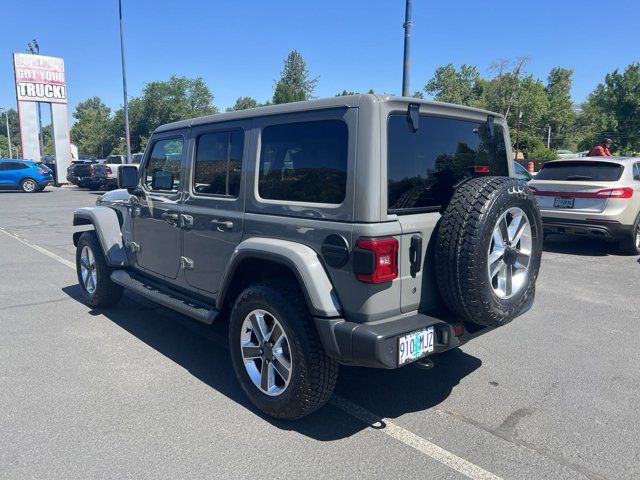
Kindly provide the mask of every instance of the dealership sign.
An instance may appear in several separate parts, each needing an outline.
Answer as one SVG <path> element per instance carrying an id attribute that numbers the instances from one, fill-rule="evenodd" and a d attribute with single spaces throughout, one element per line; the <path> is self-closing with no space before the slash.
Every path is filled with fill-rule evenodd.
<path id="1" fill-rule="evenodd" d="M 14 53 L 14 62 L 16 89 L 18 101 L 29 101 L 67 104 L 67 96 L 65 80 L 64 61 L 60 58 L 36 55 Z"/>

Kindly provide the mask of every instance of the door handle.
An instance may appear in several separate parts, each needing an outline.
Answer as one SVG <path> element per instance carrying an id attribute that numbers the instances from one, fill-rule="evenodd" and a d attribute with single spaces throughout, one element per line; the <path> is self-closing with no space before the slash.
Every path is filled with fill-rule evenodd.
<path id="1" fill-rule="evenodd" d="M 211 224 L 215 225 L 219 231 L 228 230 L 232 230 L 234 226 L 233 222 L 232 221 L 224 220 L 213 219 L 212 221 L 211 219 Z"/>
<path id="2" fill-rule="evenodd" d="M 161 218 L 171 224 L 175 226 L 179 220 L 179 215 L 176 213 L 171 213 L 165 212 L 161 214 Z"/>

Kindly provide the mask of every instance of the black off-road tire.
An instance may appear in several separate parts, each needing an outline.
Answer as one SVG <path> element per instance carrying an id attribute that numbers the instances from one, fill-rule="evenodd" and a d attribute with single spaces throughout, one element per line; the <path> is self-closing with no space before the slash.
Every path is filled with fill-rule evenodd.
<path id="1" fill-rule="evenodd" d="M 481 177 L 465 182 L 457 188 L 440 222 L 436 252 L 436 269 L 439 291 L 446 306 L 462 320 L 484 326 L 498 326 L 509 322 L 527 307 L 535 294 L 535 284 L 539 270 L 543 241 L 542 220 L 532 192 L 523 182 L 507 177 Z M 497 296 L 492 286 L 488 271 L 488 255 L 494 229 L 500 216 L 511 207 L 518 207 L 526 213 L 531 227 L 532 248 L 527 277 L 522 286 L 512 297 L 504 299 Z"/>
<path id="2" fill-rule="evenodd" d="M 640 226 L 640 216 L 639 214 L 633 226 L 632 232 L 625 237 L 621 238 L 618 245 L 618 249 L 621 254 L 626 255 L 640 255 L 640 245 L 637 236 L 639 232 Z"/>
<path id="3" fill-rule="evenodd" d="M 82 234 L 78 240 L 76 254 L 76 267 L 79 284 L 86 302 L 90 306 L 94 308 L 102 308 L 116 305 L 122 296 L 123 288 L 111 280 L 110 276 L 113 270 L 106 263 L 100 243 L 95 231 L 87 231 Z M 95 269 L 97 281 L 94 292 L 89 292 L 82 279 L 81 266 L 81 258 L 84 247 L 88 247 L 92 252 L 95 263 Z"/>
<path id="4" fill-rule="evenodd" d="M 317 410 L 328 401 L 335 387 L 338 373 L 338 363 L 325 353 L 302 293 L 297 285 L 287 280 L 271 280 L 252 284 L 239 295 L 235 302 L 231 313 L 229 329 L 230 352 L 236 375 L 244 391 L 252 403 L 261 411 L 274 418 L 292 420 L 301 418 Z M 258 389 L 249 376 L 243 362 L 241 351 L 241 331 L 245 318 L 256 309 L 266 310 L 277 318 L 283 329 L 289 342 L 292 365 L 291 379 L 285 390 L 277 396 L 270 396 Z"/>

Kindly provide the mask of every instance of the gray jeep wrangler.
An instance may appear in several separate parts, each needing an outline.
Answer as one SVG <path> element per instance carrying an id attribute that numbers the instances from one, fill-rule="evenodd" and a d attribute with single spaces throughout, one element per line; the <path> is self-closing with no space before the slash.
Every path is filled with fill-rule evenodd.
<path id="1" fill-rule="evenodd" d="M 118 178 L 120 189 L 101 196 L 94 207 L 76 209 L 73 225 L 93 225 L 93 230 L 75 233 L 78 279 L 88 305 L 103 308 L 118 303 L 124 288 L 205 323 L 228 321 L 230 355 L 240 384 L 255 406 L 270 416 L 295 420 L 316 410 L 328 400 L 336 383 L 339 363 L 391 369 L 415 362 L 432 367 L 431 355 L 449 350 L 508 322 L 529 309 L 533 301 L 542 248 L 541 218 L 531 191 L 514 174 L 510 141 L 504 117 L 487 111 L 414 99 L 367 95 L 355 95 L 232 112 L 172 123 L 155 129 L 139 168 L 121 165 Z"/>

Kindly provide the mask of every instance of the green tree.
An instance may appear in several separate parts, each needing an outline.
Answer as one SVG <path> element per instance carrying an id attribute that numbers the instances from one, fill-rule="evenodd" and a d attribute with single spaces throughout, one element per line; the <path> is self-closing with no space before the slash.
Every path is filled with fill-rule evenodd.
<path id="1" fill-rule="evenodd" d="M 236 111 L 254 108 L 261 106 L 254 98 L 250 97 L 239 97 L 233 106 L 226 109 L 227 112 Z"/>
<path id="2" fill-rule="evenodd" d="M 584 113 L 580 121 L 583 133 L 583 137 L 580 146 L 586 149 L 601 142 L 603 137 L 610 137 L 614 142 L 615 150 L 625 154 L 640 151 L 640 63 L 631 63 L 622 73 L 617 70 L 606 75 L 604 83 L 599 85 L 589 96 L 587 101 L 583 106 Z"/>
<path id="3" fill-rule="evenodd" d="M 11 136 L 12 146 L 16 144 L 20 144 L 20 133 L 18 117 L 17 111 L 14 109 L 8 109 L 9 130 Z M 5 116 L 5 112 L 0 114 L 0 135 L 7 136 L 6 120 Z"/>
<path id="4" fill-rule="evenodd" d="M 308 100 L 311 98 L 316 86 L 318 79 L 310 77 L 306 63 L 300 52 L 293 50 L 288 55 L 283 68 L 280 79 L 276 83 L 273 98 L 273 103 L 277 104 Z"/>
<path id="5" fill-rule="evenodd" d="M 450 103 L 462 105 L 475 105 L 479 98 L 479 92 L 478 85 L 481 77 L 476 67 L 463 64 L 458 70 L 451 64 L 437 68 L 433 77 L 428 81 L 424 88 L 425 92 L 433 96 L 435 100 Z"/>
<path id="6" fill-rule="evenodd" d="M 107 156 L 115 144 L 115 140 L 111 126 L 111 110 L 99 97 L 94 96 L 78 104 L 73 113 L 76 122 L 71 129 L 71 139 L 73 143 L 77 145 L 79 153 L 103 158 Z M 47 142 L 45 137 L 45 148 Z"/>
<path id="7" fill-rule="evenodd" d="M 129 117 L 132 152 L 141 152 L 154 129 L 163 124 L 190 118 L 217 113 L 218 109 L 213 104 L 214 96 L 207 86 L 202 78 L 190 78 L 173 75 L 166 81 L 154 81 L 146 84 L 140 97 L 132 98 L 129 102 Z M 123 109 L 119 109 L 115 113 L 112 123 L 112 134 L 116 140 L 116 144 L 119 152 L 123 149 L 125 133 Z"/>
<path id="8" fill-rule="evenodd" d="M 545 89 L 548 101 L 548 110 L 542 122 L 551 127 L 551 148 L 555 149 L 564 147 L 569 148 L 575 147 L 575 131 L 576 115 L 573 109 L 573 103 L 571 97 L 573 70 L 559 67 L 555 67 L 551 71 L 548 77 Z"/>

